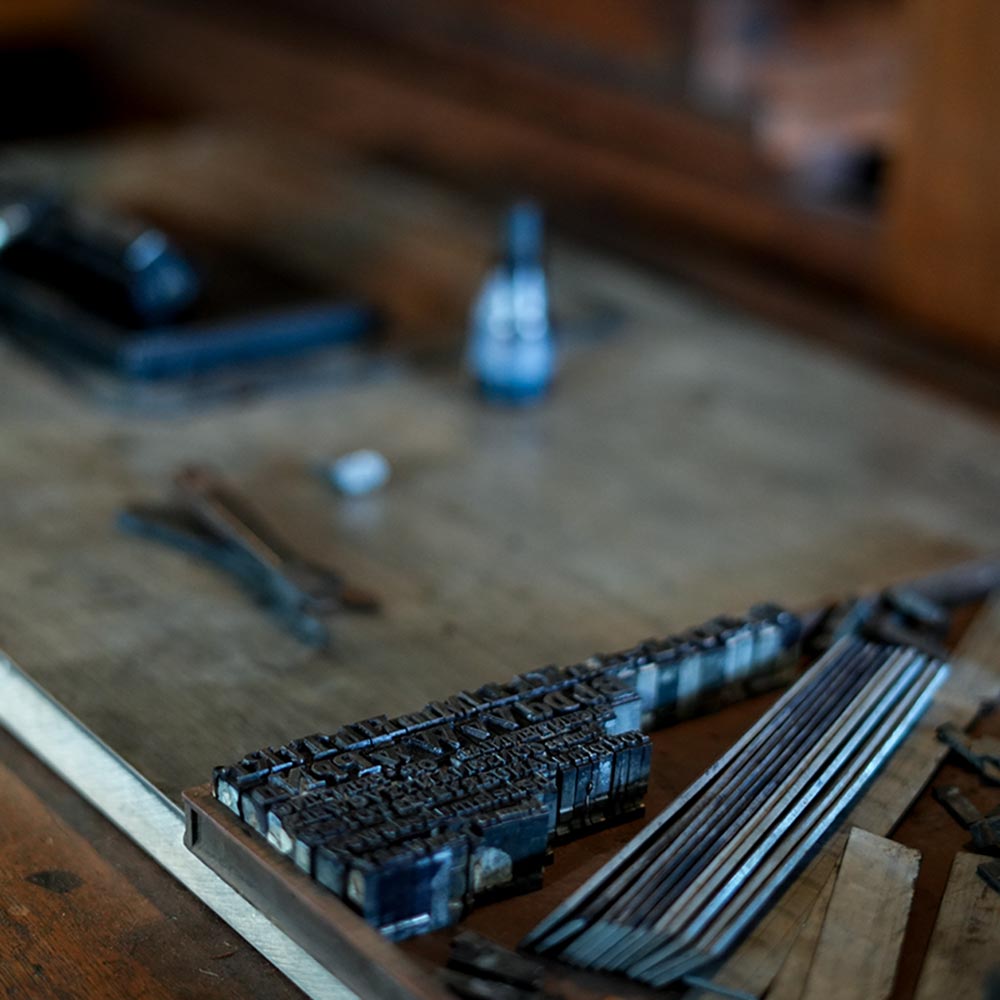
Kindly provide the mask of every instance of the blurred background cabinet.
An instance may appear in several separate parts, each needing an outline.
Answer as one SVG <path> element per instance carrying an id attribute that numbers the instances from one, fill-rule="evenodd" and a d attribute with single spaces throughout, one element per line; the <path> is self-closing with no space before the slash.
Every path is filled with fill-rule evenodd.
<path id="1" fill-rule="evenodd" d="M 1000 7 L 992 0 L 591 0 L 423 0 L 418 4 L 383 0 L 87 0 L 4 4 L 0 38 L 14 38 L 20 9 L 75 24 L 113 121 L 122 114 L 259 119 L 370 159 L 405 166 L 498 201 L 527 192 L 543 197 L 561 228 L 765 305 L 807 290 L 819 302 L 859 304 L 917 341 L 1000 365 L 1000 214 L 994 189 L 1000 173 Z"/>

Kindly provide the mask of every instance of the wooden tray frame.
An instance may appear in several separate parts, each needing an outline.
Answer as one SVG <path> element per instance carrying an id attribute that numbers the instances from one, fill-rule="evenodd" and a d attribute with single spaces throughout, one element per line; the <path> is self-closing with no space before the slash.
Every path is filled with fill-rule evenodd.
<path id="1" fill-rule="evenodd" d="M 449 992 L 397 946 L 383 937 L 330 892 L 316 884 L 287 859 L 279 856 L 258 835 L 214 799 L 209 783 L 186 791 L 183 795 L 186 818 L 185 843 L 188 849 L 274 922 L 331 973 L 362 997 L 375 997 L 390 1000 L 455 1000 Z"/>

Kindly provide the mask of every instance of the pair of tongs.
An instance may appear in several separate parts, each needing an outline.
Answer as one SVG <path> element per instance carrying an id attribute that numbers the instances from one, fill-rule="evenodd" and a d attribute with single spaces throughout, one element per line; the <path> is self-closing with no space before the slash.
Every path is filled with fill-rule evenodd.
<path id="1" fill-rule="evenodd" d="M 181 470 L 174 478 L 176 502 L 162 505 L 136 504 L 128 506 L 118 517 L 119 528 L 140 536 L 151 538 L 207 560 L 228 572 L 260 602 L 269 608 L 301 640 L 313 646 L 327 646 L 330 637 L 328 627 L 319 616 L 341 609 L 366 612 L 378 610 L 378 601 L 370 592 L 348 585 L 339 573 L 302 557 L 284 542 L 242 497 L 210 469 L 192 465 Z"/>

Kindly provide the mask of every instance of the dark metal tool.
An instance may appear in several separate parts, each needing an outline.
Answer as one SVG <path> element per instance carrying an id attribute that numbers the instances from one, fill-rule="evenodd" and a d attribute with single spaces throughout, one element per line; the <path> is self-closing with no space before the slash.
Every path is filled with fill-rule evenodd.
<path id="1" fill-rule="evenodd" d="M 0 249 L 10 249 L 4 256 L 4 267 L 24 276 L 32 276 L 49 288 L 129 328 L 157 325 L 176 319 L 196 301 L 201 290 L 198 272 L 182 250 L 164 232 L 142 221 L 91 205 L 85 205 L 41 188 L 7 185 L 0 189 Z"/>
<path id="2" fill-rule="evenodd" d="M 331 611 L 338 607 L 359 611 L 372 611 L 378 608 L 378 600 L 369 592 L 349 586 L 338 573 L 305 559 L 289 547 L 244 500 L 213 471 L 201 466 L 188 466 L 174 478 L 180 501 L 229 543 L 266 570 L 277 588 L 285 588 L 293 599 L 318 612 Z"/>
<path id="3" fill-rule="evenodd" d="M 547 995 L 523 989 L 506 983 L 467 974 L 446 968 L 441 974 L 441 979 L 451 992 L 465 1000 L 539 1000 Z"/>
<path id="4" fill-rule="evenodd" d="M 1000 893 L 1000 860 L 987 861 L 977 866 L 977 872 L 984 881 L 992 888 L 996 891 Z"/>
<path id="5" fill-rule="evenodd" d="M 541 989 L 544 977 L 543 967 L 537 962 L 504 948 L 487 938 L 474 932 L 466 931 L 456 936 L 451 943 L 448 964 L 448 968 L 482 979 L 494 980 L 533 993 Z"/>
<path id="6" fill-rule="evenodd" d="M 1000 590 L 1000 556 L 995 555 L 965 562 L 877 592 L 834 602 L 801 612 L 803 645 L 808 652 L 822 653 L 846 635 L 858 635 L 891 643 L 914 645 L 935 657 L 943 656 L 943 645 L 951 624 L 951 611 L 980 601 L 993 591 Z"/>
<path id="7" fill-rule="evenodd" d="M 319 616 L 340 609 L 367 612 L 378 610 L 378 601 L 370 592 L 348 585 L 338 572 L 305 559 L 288 546 L 235 490 L 210 469 L 191 465 L 175 476 L 177 503 L 156 505 L 138 504 L 128 506 L 117 518 L 120 529 L 168 544 L 212 562 L 236 578 L 244 588 L 279 617 L 288 629 L 308 645 L 325 646 L 329 642 L 329 630 Z"/>
<path id="8" fill-rule="evenodd" d="M 982 815 L 979 811 L 961 791 L 956 785 L 947 785 L 945 786 L 938 786 L 933 789 L 933 796 L 963 828 L 970 829 L 983 819 Z"/>
<path id="9" fill-rule="evenodd" d="M 980 773 L 982 777 L 994 784 L 1000 784 L 1000 756 L 995 751 L 995 747 L 984 740 L 969 742 L 964 734 L 953 723 L 946 723 L 937 728 L 937 738 Z"/>
<path id="10" fill-rule="evenodd" d="M 995 817 L 986 817 L 979 820 L 970 827 L 973 844 L 977 851 L 995 855 L 1000 854 L 1000 820 Z"/>

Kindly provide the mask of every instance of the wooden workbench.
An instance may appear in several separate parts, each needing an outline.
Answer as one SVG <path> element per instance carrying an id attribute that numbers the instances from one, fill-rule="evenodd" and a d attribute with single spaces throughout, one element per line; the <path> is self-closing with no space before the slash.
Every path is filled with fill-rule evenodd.
<path id="1" fill-rule="evenodd" d="M 70 155 L 31 151 L 29 161 L 99 196 L 144 205 L 188 228 L 259 245 L 334 285 L 377 297 L 393 318 L 390 344 L 436 348 L 435 363 L 410 355 L 368 377 L 167 414 L 145 415 L 98 404 L 7 345 L 0 347 L 0 648 L 172 798 L 249 749 L 383 712 L 395 715 L 442 695 L 550 662 L 567 663 L 767 598 L 795 605 L 918 573 L 1000 547 L 1000 429 L 993 421 L 740 314 L 683 287 L 559 242 L 552 248 L 556 310 L 566 319 L 563 364 L 555 394 L 538 408 L 512 411 L 483 406 L 459 371 L 457 351 L 469 298 L 489 261 L 495 220 L 491 213 L 387 168 L 369 172 L 316 150 L 288 152 L 286 141 L 204 130 L 129 140 Z M 379 593 L 385 609 L 378 617 L 338 617 L 330 651 L 301 647 L 218 573 L 175 552 L 116 533 L 114 517 L 124 502 L 165 495 L 173 470 L 189 461 L 213 463 L 250 494 L 293 543 Z M 378 448 L 393 464 L 393 480 L 383 494 L 340 500 L 314 473 L 312 464 L 357 446 Z M 678 775 L 697 772 L 739 729 L 721 733 L 712 718 L 687 726 Z"/>

